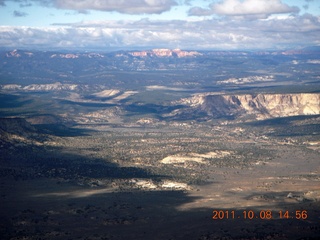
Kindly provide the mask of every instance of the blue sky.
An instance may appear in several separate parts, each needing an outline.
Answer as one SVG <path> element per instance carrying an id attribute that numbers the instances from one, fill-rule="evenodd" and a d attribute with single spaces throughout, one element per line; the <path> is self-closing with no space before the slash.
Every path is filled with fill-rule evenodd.
<path id="1" fill-rule="evenodd" d="M 296 48 L 313 45 L 320 45 L 320 0 L 198 0 L 73 0 L 0 0 L 0 46 L 11 48 L 67 48 L 95 49 L 130 48 L 150 48 L 159 47 L 192 49 L 263 49 Z"/>

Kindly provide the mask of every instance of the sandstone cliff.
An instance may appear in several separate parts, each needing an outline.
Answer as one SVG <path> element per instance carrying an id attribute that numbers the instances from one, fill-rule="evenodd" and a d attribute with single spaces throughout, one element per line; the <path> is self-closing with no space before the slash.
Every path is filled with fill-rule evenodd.
<path id="1" fill-rule="evenodd" d="M 193 97 L 181 100 L 180 103 L 188 106 L 195 110 L 204 112 L 210 116 L 217 117 L 229 117 L 227 116 L 239 117 L 250 116 L 256 119 L 263 119 L 279 117 L 283 117 L 303 115 L 315 115 L 320 114 L 320 94 L 316 93 L 283 94 L 259 94 L 255 95 L 251 94 L 235 95 L 217 95 L 208 93 L 206 94 L 198 94 L 193 96 Z"/>

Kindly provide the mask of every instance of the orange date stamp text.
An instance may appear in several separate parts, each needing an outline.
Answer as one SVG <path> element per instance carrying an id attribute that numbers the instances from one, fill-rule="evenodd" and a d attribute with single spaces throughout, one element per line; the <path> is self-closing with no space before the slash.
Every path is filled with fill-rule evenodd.
<path id="1" fill-rule="evenodd" d="M 212 218 L 213 220 L 234 219 L 250 219 L 248 220 L 257 219 L 267 220 L 278 219 L 292 219 L 305 220 L 308 218 L 308 214 L 307 210 L 297 210 L 293 211 L 285 210 L 276 211 L 268 210 L 258 210 L 260 211 L 249 210 L 237 211 L 233 210 L 213 210 L 212 213 Z"/>

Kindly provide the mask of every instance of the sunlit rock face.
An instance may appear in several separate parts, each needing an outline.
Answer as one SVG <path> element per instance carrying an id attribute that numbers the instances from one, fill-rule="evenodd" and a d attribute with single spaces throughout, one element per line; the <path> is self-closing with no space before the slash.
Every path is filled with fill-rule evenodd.
<path id="1" fill-rule="evenodd" d="M 9 91 L 26 91 L 24 92 L 31 91 L 29 92 L 36 91 L 74 91 L 79 89 L 79 86 L 76 84 L 63 84 L 59 82 L 54 82 L 56 83 L 48 84 L 32 84 L 24 86 L 16 84 L 12 84 L 0 85 L 0 89 L 2 90 Z"/>
<path id="2" fill-rule="evenodd" d="M 278 117 L 283 117 L 303 115 L 315 115 L 320 114 L 320 94 L 314 93 L 284 94 L 259 94 L 255 95 L 251 94 L 237 95 L 216 95 L 208 93 L 210 94 L 200 94 L 187 99 L 183 99 L 181 103 L 188 105 L 193 108 L 203 111 L 214 117 L 236 116 L 240 117 L 246 115 L 250 115 L 257 119 L 264 119 Z"/>

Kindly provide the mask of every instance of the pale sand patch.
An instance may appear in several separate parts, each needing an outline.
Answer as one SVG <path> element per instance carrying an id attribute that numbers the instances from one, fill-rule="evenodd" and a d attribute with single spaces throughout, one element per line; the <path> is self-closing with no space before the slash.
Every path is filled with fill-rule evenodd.
<path id="1" fill-rule="evenodd" d="M 203 154 L 194 153 L 190 153 L 185 155 L 174 155 L 166 157 L 160 161 L 161 163 L 166 164 L 176 164 L 188 162 L 195 162 L 199 163 L 204 164 L 206 163 L 206 159 L 217 158 L 222 158 L 228 156 L 229 156 L 234 152 L 228 151 L 222 151 L 218 150 L 216 151 L 210 152 Z"/>
<path id="2" fill-rule="evenodd" d="M 125 91 L 124 93 L 112 99 L 114 101 L 118 101 L 128 98 L 128 97 L 138 93 L 138 91 Z"/>
<path id="3" fill-rule="evenodd" d="M 97 97 L 111 97 L 116 95 L 120 93 L 120 91 L 115 89 L 109 89 L 96 93 L 92 94 Z"/>
<path id="4" fill-rule="evenodd" d="M 134 180 L 130 182 L 134 183 L 138 188 L 153 189 L 157 189 L 158 186 L 154 184 L 151 180 Z"/>
<path id="5" fill-rule="evenodd" d="M 308 144 L 312 146 L 316 145 L 320 145 L 320 141 L 316 141 L 312 142 L 304 142 L 304 144 Z"/>
<path id="6" fill-rule="evenodd" d="M 183 190 L 190 190 L 190 188 L 187 184 L 183 183 L 176 182 L 170 181 L 164 181 L 164 183 L 160 186 L 163 188 L 168 189 Z"/>
<path id="7" fill-rule="evenodd" d="M 320 141 L 315 141 L 311 142 L 304 142 L 302 143 L 308 146 L 305 146 L 309 149 L 315 150 L 316 151 L 320 151 Z"/>
<path id="8" fill-rule="evenodd" d="M 156 190 L 166 189 L 175 190 L 191 190 L 191 188 L 185 183 L 176 182 L 172 181 L 164 180 L 163 182 L 156 184 L 151 180 L 132 179 L 129 181 L 132 185 L 133 184 L 138 188 Z"/>
<path id="9" fill-rule="evenodd" d="M 149 86 L 146 86 L 146 90 L 148 91 L 157 90 L 164 90 L 179 91 L 186 91 L 186 89 L 182 88 L 170 87 L 158 85 L 153 85 Z"/>
<path id="10" fill-rule="evenodd" d="M 319 201 L 320 199 L 320 190 L 312 190 L 314 191 L 309 191 L 305 193 L 304 194 L 304 198 L 312 201 Z"/>
<path id="11" fill-rule="evenodd" d="M 204 158 L 199 157 L 195 157 L 181 156 L 169 156 L 161 160 L 161 163 L 166 164 L 171 164 L 184 163 L 188 161 L 196 162 L 201 163 L 205 163 L 203 159 Z"/>

